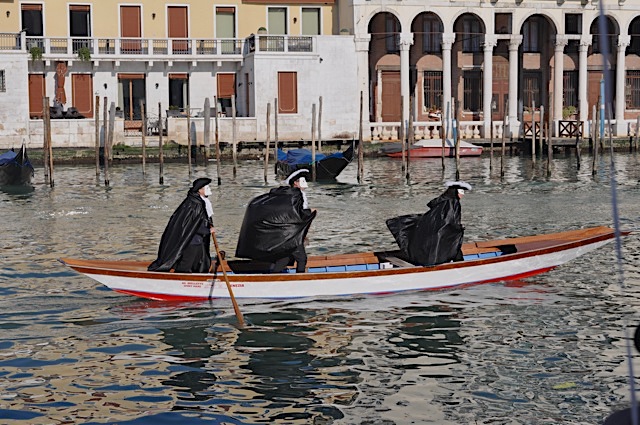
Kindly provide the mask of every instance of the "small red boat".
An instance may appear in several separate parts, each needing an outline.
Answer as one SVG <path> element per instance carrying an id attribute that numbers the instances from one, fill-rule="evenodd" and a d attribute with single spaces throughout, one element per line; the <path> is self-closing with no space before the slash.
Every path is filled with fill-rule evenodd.
<path id="1" fill-rule="evenodd" d="M 442 157 L 443 147 L 441 139 L 433 139 L 431 140 L 422 140 L 409 147 L 410 158 L 437 158 Z M 464 141 L 459 141 L 459 157 L 480 156 L 483 150 L 483 147 Z M 398 158 L 402 157 L 402 147 L 401 143 L 392 143 L 384 146 L 382 152 L 388 156 L 394 158 Z M 455 157 L 455 145 L 452 140 L 447 140 L 444 146 L 444 157 Z"/>

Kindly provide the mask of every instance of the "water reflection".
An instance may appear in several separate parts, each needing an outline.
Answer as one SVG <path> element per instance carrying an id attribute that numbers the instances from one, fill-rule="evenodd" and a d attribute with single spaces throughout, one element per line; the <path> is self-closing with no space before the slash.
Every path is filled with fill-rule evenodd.
<path id="1" fill-rule="evenodd" d="M 110 170 L 111 188 L 105 188 L 92 167 L 57 167 L 55 189 L 36 181 L 34 191 L 22 195 L 0 191 L 0 202 L 4 216 L 0 246 L 0 330 L 0 416 L 4 423 L 108 423 L 131 424 L 180 423 L 404 424 L 409 423 L 596 423 L 627 401 L 624 327 L 640 322 L 640 240 L 635 233 L 624 242 L 627 289 L 622 291 L 614 271 L 615 254 L 610 246 L 543 275 L 523 281 L 453 290 L 380 297 L 373 296 L 239 303 L 249 326 L 239 329 L 231 305 L 225 299 L 202 303 L 159 303 L 118 295 L 56 263 L 59 256 L 153 259 L 164 225 L 195 177 L 215 175 L 215 163 L 189 174 L 183 164 L 165 164 L 165 185 L 158 185 L 158 168 L 150 163 L 145 176 L 138 165 L 117 166 Z M 461 176 L 475 187 L 462 202 L 467 240 L 530 234 L 611 223 L 608 157 L 602 159 L 597 175 L 592 177 L 590 160 L 585 154 L 581 170 L 575 168 L 575 158 L 555 155 L 549 177 L 545 161 L 508 157 L 503 178 L 499 177 L 499 157 L 490 171 L 487 156 L 461 162 Z M 320 212 L 310 232 L 310 254 L 394 248 L 394 241 L 383 222 L 394 215 L 425 211 L 427 202 L 442 191 L 442 183 L 455 177 L 454 161 L 447 161 L 444 172 L 439 160 L 412 161 L 410 185 L 402 178 L 400 161 L 367 159 L 364 184 L 357 184 L 354 165 L 347 168 L 336 183 L 310 184 L 309 203 Z M 223 164 L 223 186 L 214 187 L 213 202 L 221 247 L 232 255 L 247 202 L 278 183 L 274 178 L 264 185 L 261 162 L 241 162 L 235 181 L 230 166 Z M 639 229 L 640 205 L 637 201 L 639 172 L 637 153 L 617 158 L 621 219 L 628 228 Z"/>

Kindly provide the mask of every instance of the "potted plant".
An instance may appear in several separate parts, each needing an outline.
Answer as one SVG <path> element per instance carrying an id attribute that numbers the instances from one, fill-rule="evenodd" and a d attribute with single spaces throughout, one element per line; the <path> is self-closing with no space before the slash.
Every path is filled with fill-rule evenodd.
<path id="1" fill-rule="evenodd" d="M 340 35 L 350 35 L 350 30 L 346 28 L 342 28 L 340 31 Z"/>
<path id="2" fill-rule="evenodd" d="M 43 55 L 42 49 L 38 46 L 32 46 L 29 51 L 31 56 L 31 59 L 34 61 L 42 59 L 42 53 Z"/>
<path id="3" fill-rule="evenodd" d="M 91 52 L 88 46 L 83 46 L 77 49 L 77 57 L 82 61 L 89 61 L 91 58 Z"/>
<path id="4" fill-rule="evenodd" d="M 571 119 L 575 119 L 575 116 L 577 112 L 577 108 L 575 106 L 569 105 L 571 106 L 565 106 L 562 111 L 562 115 L 564 120 Z"/>
<path id="5" fill-rule="evenodd" d="M 267 29 L 264 27 L 259 27 L 257 31 L 258 34 L 265 34 L 267 33 Z"/>

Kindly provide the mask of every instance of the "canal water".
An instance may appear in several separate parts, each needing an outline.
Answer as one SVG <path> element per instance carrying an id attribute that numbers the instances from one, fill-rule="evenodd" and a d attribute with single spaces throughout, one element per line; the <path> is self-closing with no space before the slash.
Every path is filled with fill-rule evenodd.
<path id="1" fill-rule="evenodd" d="M 239 329 L 229 300 L 186 303 L 155 302 L 117 294 L 59 264 L 59 257 L 125 259 L 154 257 L 163 228 L 195 177 L 209 176 L 216 181 L 216 163 L 195 167 L 190 177 L 185 164 L 164 164 L 164 184 L 160 186 L 158 164 L 148 164 L 144 176 L 140 165 L 116 165 L 110 168 L 110 187 L 106 188 L 91 166 L 55 167 L 55 188 L 44 185 L 44 170 L 37 168 L 33 191 L 0 190 L 1 233 L 0 250 L 0 423 L 5 424 L 340 424 L 596 424 L 630 401 L 626 337 L 640 321 L 640 240 L 637 232 L 626 238 L 622 245 L 624 278 L 618 275 L 614 243 L 545 274 L 519 281 L 424 293 L 295 300 L 238 300 L 248 326 Z M 557 155 L 547 176 L 546 161 L 511 156 L 505 159 L 505 178 L 499 178 L 500 159 L 496 157 L 491 170 L 488 155 L 461 160 L 460 177 L 474 186 L 462 200 L 466 241 L 566 230 L 612 223 L 609 156 L 601 157 L 596 175 L 592 176 L 591 157 L 583 155 L 583 167 L 577 171 L 574 157 Z M 395 248 L 384 221 L 395 215 L 424 212 L 428 201 L 442 192 L 443 182 L 455 176 L 454 160 L 447 160 L 444 172 L 439 159 L 412 161 L 410 185 L 401 176 L 401 161 L 381 158 L 365 160 L 363 184 L 357 184 L 355 163 L 350 165 L 334 184 L 309 184 L 308 199 L 319 212 L 310 232 L 309 254 L 352 252 Z M 235 179 L 230 164 L 222 164 L 221 186 L 213 186 L 213 203 L 220 246 L 232 257 L 247 202 L 279 183 L 270 172 L 268 185 L 263 182 L 263 164 L 258 161 L 240 161 Z M 617 193 L 622 227 L 640 231 L 640 155 L 616 154 Z M 640 369 L 637 352 L 632 348 L 637 376 Z"/>

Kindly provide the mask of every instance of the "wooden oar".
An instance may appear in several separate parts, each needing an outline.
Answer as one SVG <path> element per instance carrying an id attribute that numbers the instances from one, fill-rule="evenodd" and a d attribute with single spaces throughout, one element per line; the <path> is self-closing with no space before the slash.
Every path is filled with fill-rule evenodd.
<path id="1" fill-rule="evenodd" d="M 244 321 L 243 316 L 240 310 L 236 300 L 231 286 L 226 272 L 225 268 L 222 263 L 222 259 L 219 248 L 217 240 L 215 233 L 212 233 L 212 237 L 218 261 L 222 270 L 225 282 L 233 305 L 236 316 L 241 327 L 244 326 Z"/>

